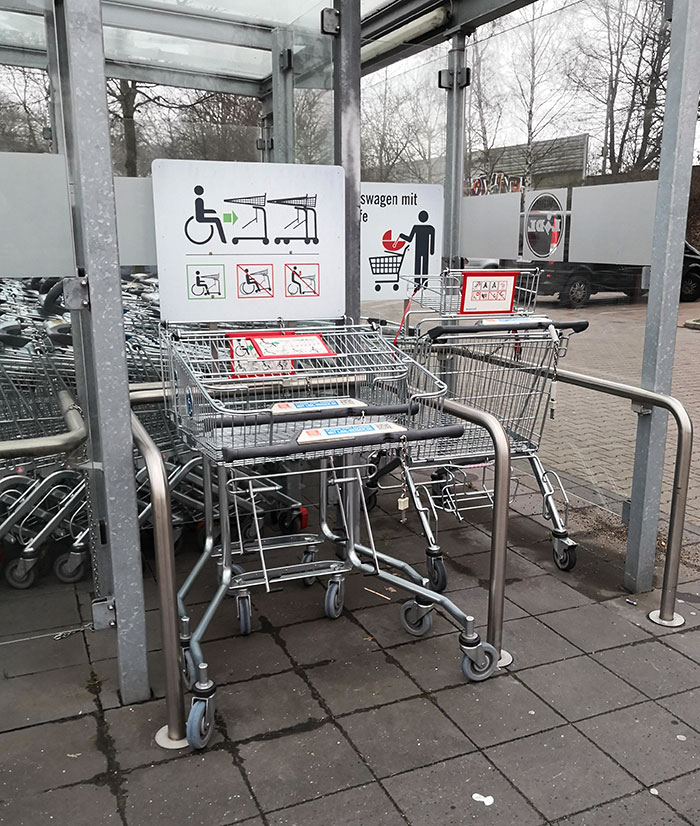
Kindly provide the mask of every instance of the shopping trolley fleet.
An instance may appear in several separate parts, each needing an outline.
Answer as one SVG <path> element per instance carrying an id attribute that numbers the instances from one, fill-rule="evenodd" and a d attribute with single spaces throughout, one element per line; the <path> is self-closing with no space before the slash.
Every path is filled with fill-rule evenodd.
<path id="1" fill-rule="evenodd" d="M 567 501 L 557 476 L 544 470 L 537 453 L 546 416 L 553 410 L 557 362 L 565 354 L 570 334 L 586 328 L 586 322 L 561 324 L 534 313 L 537 272 L 518 272 L 512 309 L 487 316 L 464 315 L 465 273 L 451 272 L 409 280 L 410 304 L 399 326 L 374 321 L 355 326 L 339 319 L 294 324 L 237 322 L 191 325 L 160 322 L 156 281 L 144 275 L 124 282 L 125 345 L 131 383 L 163 381 L 164 404 L 139 409 L 139 416 L 163 453 L 168 473 L 176 532 L 195 526 L 202 550 L 177 595 L 183 679 L 192 696 L 186 735 L 193 748 L 204 748 L 212 736 L 216 687 L 201 644 L 208 626 L 227 596 L 235 600 L 240 635 L 251 632 L 251 594 L 297 581 L 300 588 L 320 580 L 325 586 L 324 609 L 331 620 L 343 612 L 346 576 L 354 572 L 372 576 L 409 595 L 396 616 L 408 635 L 427 634 L 437 608 L 457 627 L 462 672 L 469 680 L 486 680 L 497 668 L 498 652 L 476 634 L 474 617 L 443 595 L 448 578 L 438 542 L 438 520 L 444 513 L 462 521 L 468 509 L 490 503 L 489 471 L 494 451 L 487 432 L 453 415 L 448 399 L 493 413 L 508 431 L 513 459 L 527 461 L 542 491 L 544 516 L 550 520 L 555 563 L 564 570 L 574 567 L 576 550 L 555 500 L 555 489 Z M 79 457 L 56 456 L 38 460 L 13 459 L 0 467 L 0 529 L 8 583 L 28 588 L 36 579 L 42 553 L 52 550 L 55 574 L 66 583 L 78 580 L 88 567 L 89 496 Z M 0 425 L 4 440 L 51 433 L 63 428 L 59 393 L 75 391 L 69 316 L 63 315 L 58 284 L 3 283 L 0 294 L 7 320 L 0 331 Z M 380 490 L 396 490 L 398 510 L 416 509 L 426 541 L 427 576 L 377 545 L 371 516 Z M 187 603 L 196 579 L 213 575 L 219 587 L 194 628 Z M 147 473 L 137 454 L 134 462 L 140 525 L 147 530 L 151 512 Z M 283 201 L 295 211 L 305 239 L 315 237 L 315 204 L 304 198 Z"/>

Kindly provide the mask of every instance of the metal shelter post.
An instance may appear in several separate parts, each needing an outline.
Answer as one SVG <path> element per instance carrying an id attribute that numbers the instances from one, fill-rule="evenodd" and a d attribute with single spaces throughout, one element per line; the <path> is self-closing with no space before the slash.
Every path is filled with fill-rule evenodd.
<path id="1" fill-rule="evenodd" d="M 670 55 L 652 251 L 651 278 L 646 324 L 641 382 L 644 389 L 669 395 L 671 389 L 684 241 L 700 85 L 700 4 L 694 0 L 674 0 Z M 624 585 L 633 592 L 648 591 L 652 586 L 666 440 L 667 412 L 657 409 L 639 416 L 638 421 Z"/>
<path id="2" fill-rule="evenodd" d="M 272 89 L 271 93 L 272 117 L 272 143 L 270 160 L 279 163 L 294 163 L 294 82 L 293 59 L 293 32 L 288 29 L 277 28 L 272 33 Z"/>
<path id="3" fill-rule="evenodd" d="M 446 158 L 444 192 L 444 225 L 443 256 L 445 265 L 450 268 L 458 267 L 461 204 L 463 189 L 465 129 L 465 90 L 467 83 L 467 73 L 465 59 L 465 34 L 456 34 L 452 40 L 452 44 L 448 57 L 448 68 L 446 73 L 440 72 L 440 85 L 447 90 L 446 149 Z"/>
<path id="4" fill-rule="evenodd" d="M 355 322 L 360 322 L 361 265 L 360 238 L 360 181 L 361 171 L 360 126 L 361 19 L 360 0 L 334 0 L 333 8 L 338 16 L 339 30 L 334 37 L 333 55 L 334 97 L 334 155 L 335 163 L 342 166 L 345 172 L 345 246 L 346 290 L 346 315 Z"/>
<path id="5" fill-rule="evenodd" d="M 101 0 L 53 0 L 60 96 L 72 199 L 73 225 L 79 283 L 66 291 L 66 301 L 72 310 L 74 341 L 80 398 L 89 425 L 88 462 L 92 508 L 91 533 L 97 560 L 111 560 L 110 570 L 100 572 L 113 593 L 117 632 L 119 679 L 122 701 L 128 703 L 149 698 L 142 574 L 133 467 L 133 459 L 117 239 L 108 114 L 106 98 Z"/>

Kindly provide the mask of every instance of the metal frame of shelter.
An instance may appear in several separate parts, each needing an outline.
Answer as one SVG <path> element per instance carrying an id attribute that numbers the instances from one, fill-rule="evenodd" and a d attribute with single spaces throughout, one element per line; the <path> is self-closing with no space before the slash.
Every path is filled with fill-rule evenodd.
<path id="1" fill-rule="evenodd" d="M 0 0 L 0 16 L 20 24 L 30 22 L 32 34 L 0 25 L 0 63 L 48 69 L 51 87 L 54 150 L 67 156 L 77 272 L 65 292 L 72 313 L 81 401 L 89 426 L 89 456 L 94 554 L 106 592 L 100 604 L 106 615 L 116 617 L 121 697 L 127 703 L 149 697 L 144 606 L 133 472 L 129 392 L 124 351 L 114 193 L 105 79 L 111 77 L 258 97 L 263 103 L 264 131 L 259 145 L 265 161 L 294 162 L 294 88 L 304 87 L 333 89 L 333 160 L 344 167 L 346 180 L 346 313 L 357 320 L 360 314 L 360 227 L 357 218 L 360 184 L 360 80 L 363 75 L 450 38 L 448 65 L 439 78 L 448 98 L 444 259 L 454 265 L 458 250 L 465 130 L 465 38 L 478 27 L 533 0 L 334 0 L 326 10 L 315 0 L 299 0 L 297 21 L 278 19 L 284 4 L 254 0 L 194 0 L 186 5 L 165 0 Z M 665 393 L 670 390 L 685 219 L 700 76 L 700 5 L 692 0 L 674 0 L 674 17 L 642 382 L 647 390 Z M 628 550 L 627 585 L 635 591 L 651 587 L 667 414 L 656 411 L 639 419 Z"/>

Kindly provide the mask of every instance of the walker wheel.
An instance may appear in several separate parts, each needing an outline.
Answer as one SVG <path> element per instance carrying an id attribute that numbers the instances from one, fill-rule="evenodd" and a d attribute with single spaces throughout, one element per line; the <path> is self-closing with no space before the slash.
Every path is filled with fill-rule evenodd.
<path id="1" fill-rule="evenodd" d="M 446 589 L 447 583 L 447 573 L 444 561 L 440 558 L 427 557 L 427 561 L 428 575 L 432 590 L 441 594 Z"/>
<path id="2" fill-rule="evenodd" d="M 495 647 L 485 642 L 481 643 L 486 659 L 484 666 L 480 668 L 465 654 L 463 654 L 461 665 L 462 672 L 468 680 L 477 682 L 485 680 L 493 674 L 497 667 L 499 656 Z"/>
<path id="3" fill-rule="evenodd" d="M 337 619 L 342 614 L 344 603 L 344 593 L 340 583 L 336 581 L 329 583 L 326 592 L 324 607 L 326 616 L 332 619 Z"/>
<path id="4" fill-rule="evenodd" d="M 37 577 L 37 566 L 32 566 L 24 575 L 20 575 L 17 570 L 20 562 L 19 558 L 10 561 L 5 568 L 5 578 L 9 585 L 13 588 L 22 590 L 30 588 L 35 584 Z"/>
<path id="5" fill-rule="evenodd" d="M 187 740 L 191 747 L 198 750 L 206 747 L 210 741 L 213 733 L 214 702 L 214 697 L 209 697 L 208 704 L 203 700 L 194 700 L 191 707 L 187 720 L 186 733 Z"/>
<path id="6" fill-rule="evenodd" d="M 237 602 L 239 622 L 240 636 L 246 636 L 251 634 L 251 607 L 250 598 L 247 596 L 238 598 Z"/>
<path id="7" fill-rule="evenodd" d="M 307 551 L 302 556 L 301 560 L 301 564 L 306 564 L 313 563 L 315 560 L 316 553 Z M 303 578 L 302 582 L 308 587 L 312 586 L 316 581 L 316 576 L 308 576 Z"/>
<path id="8" fill-rule="evenodd" d="M 428 633 L 432 627 L 432 613 L 429 612 L 421 616 L 416 615 L 418 607 L 415 600 L 409 600 L 402 605 L 401 610 L 401 621 L 402 625 L 407 632 L 414 636 L 421 637 Z"/>
<path id="9" fill-rule="evenodd" d="M 53 566 L 53 572 L 59 581 L 67 584 L 76 583 L 83 579 L 87 567 L 84 558 L 72 571 L 67 568 L 71 552 L 65 552 L 56 557 Z"/>

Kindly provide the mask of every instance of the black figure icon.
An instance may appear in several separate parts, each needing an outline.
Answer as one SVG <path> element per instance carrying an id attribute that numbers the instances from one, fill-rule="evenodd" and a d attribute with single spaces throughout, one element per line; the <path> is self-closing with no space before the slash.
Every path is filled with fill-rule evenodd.
<path id="1" fill-rule="evenodd" d="M 195 282 L 191 286 L 190 291 L 193 296 L 198 297 L 222 297 L 220 273 L 213 273 L 202 275 L 201 270 L 195 270 Z"/>
<path id="2" fill-rule="evenodd" d="M 242 268 L 245 275 L 245 280 L 240 286 L 240 292 L 244 295 L 248 296 L 262 292 L 272 295 L 272 288 L 270 280 L 270 275 L 267 269 L 261 269 L 251 273 L 248 268 Z"/>
<path id="3" fill-rule="evenodd" d="M 197 196 L 194 201 L 194 214 L 185 222 L 184 231 L 186 236 L 193 244 L 202 245 L 208 243 L 213 238 L 216 227 L 221 242 L 226 243 L 222 222 L 218 216 L 216 210 L 205 208 L 203 199 L 204 189 L 201 185 L 196 185 L 193 192 Z M 200 229 L 203 225 L 206 229 Z"/>
<path id="4" fill-rule="evenodd" d="M 287 286 L 287 296 L 297 296 L 318 295 L 317 289 L 316 274 L 311 272 L 305 273 L 302 277 L 302 274 L 294 264 L 290 273 L 289 282 Z"/>
<path id="5" fill-rule="evenodd" d="M 413 226 L 409 235 L 400 234 L 399 238 L 409 243 L 414 242 L 415 257 L 414 262 L 414 275 L 428 275 L 430 258 L 435 252 L 435 228 L 431 225 L 426 223 L 430 217 L 427 211 L 421 210 L 418 215 L 418 223 Z M 416 287 L 422 286 L 423 280 L 416 278 Z"/>

